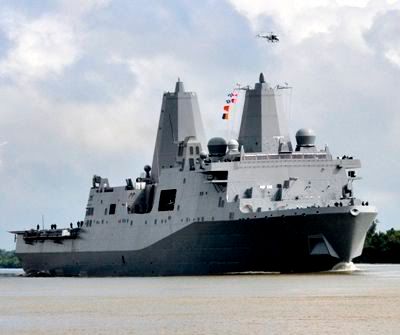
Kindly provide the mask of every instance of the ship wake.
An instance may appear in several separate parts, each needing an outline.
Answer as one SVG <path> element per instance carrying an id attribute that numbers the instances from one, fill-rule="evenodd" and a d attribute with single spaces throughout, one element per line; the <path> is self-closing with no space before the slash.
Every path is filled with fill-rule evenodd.
<path id="1" fill-rule="evenodd" d="M 340 262 L 334 266 L 330 272 L 333 272 L 338 273 L 336 272 L 345 273 L 350 273 L 361 270 L 352 262 Z"/>

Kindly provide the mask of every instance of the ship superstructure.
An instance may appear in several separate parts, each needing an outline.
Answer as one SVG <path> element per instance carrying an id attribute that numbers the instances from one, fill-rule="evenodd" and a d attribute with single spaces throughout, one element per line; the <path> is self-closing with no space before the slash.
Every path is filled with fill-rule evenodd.
<path id="1" fill-rule="evenodd" d="M 106 178 L 94 175 L 84 218 L 76 227 L 57 229 L 35 229 L 15 232 L 17 241 L 16 252 L 28 274 L 45 273 L 56 275 L 177 275 L 212 274 L 253 271 L 315 271 L 328 270 L 340 262 L 348 262 L 361 254 L 366 234 L 377 213 L 374 207 L 356 198 L 353 193 L 353 182 L 358 179 L 357 171 L 360 167 L 360 161 L 351 157 L 333 158 L 327 147 L 317 150 L 314 131 L 301 128 L 296 134 L 296 147 L 292 144 L 282 107 L 280 90 L 269 85 L 262 74 L 254 88 L 246 90 L 242 119 L 238 140 L 227 140 L 217 137 L 209 140 L 207 148 L 202 147 L 204 135 L 196 94 L 185 91 L 182 82 L 178 80 L 174 93 L 164 93 L 152 166 L 146 165 L 144 175 L 133 180 L 128 178 L 124 186 L 112 187 Z"/>

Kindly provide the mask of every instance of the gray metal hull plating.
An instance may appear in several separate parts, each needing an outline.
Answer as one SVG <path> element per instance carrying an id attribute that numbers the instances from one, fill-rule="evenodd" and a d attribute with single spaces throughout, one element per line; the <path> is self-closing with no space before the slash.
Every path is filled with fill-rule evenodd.
<path id="1" fill-rule="evenodd" d="M 126 276 L 196 275 L 221 274 L 225 273 L 255 271 L 304 272 L 330 270 L 336 263 L 349 261 L 361 253 L 367 231 L 377 214 L 373 212 L 363 212 L 356 216 L 346 213 L 335 213 L 227 221 L 195 222 L 165 238 L 141 250 L 130 251 L 48 253 L 17 253 L 27 274 L 47 273 L 51 275 Z M 320 253 L 312 254 L 311 240 L 321 235 L 334 251 L 335 255 Z"/>

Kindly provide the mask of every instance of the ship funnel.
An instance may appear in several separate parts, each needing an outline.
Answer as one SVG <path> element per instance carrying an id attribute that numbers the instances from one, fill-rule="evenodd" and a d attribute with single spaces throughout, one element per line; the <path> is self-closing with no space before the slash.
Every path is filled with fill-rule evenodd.
<path id="1" fill-rule="evenodd" d="M 283 90 L 270 87 L 265 81 L 263 73 L 260 73 L 259 80 L 254 89 L 247 89 L 245 99 L 240 129 L 239 136 L 239 140 L 240 146 L 243 146 L 245 152 L 263 152 L 267 153 L 290 152 L 293 150 L 289 135 L 286 118 L 283 108 Z"/>
<path id="2" fill-rule="evenodd" d="M 158 129 L 152 164 L 151 175 L 153 179 L 157 182 L 162 169 L 175 167 L 179 143 L 189 136 L 195 137 L 202 145 L 205 139 L 203 126 L 200 114 L 198 101 L 196 93 L 192 92 L 186 92 L 182 81 L 178 78 L 175 87 L 175 91 L 164 93 L 162 103 Z"/>

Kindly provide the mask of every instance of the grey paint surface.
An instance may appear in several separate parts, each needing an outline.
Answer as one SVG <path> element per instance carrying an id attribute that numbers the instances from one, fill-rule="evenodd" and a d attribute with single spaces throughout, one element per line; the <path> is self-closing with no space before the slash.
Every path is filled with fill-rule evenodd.
<path id="1" fill-rule="evenodd" d="M 281 145 L 281 151 L 291 151 L 292 147 L 290 139 L 286 120 L 286 116 L 283 110 L 283 97 L 280 89 L 270 87 L 264 80 L 263 76 L 261 73 L 259 82 L 255 84 L 254 89 L 247 89 L 246 94 L 239 136 L 239 143 L 245 147 L 246 152 L 261 152 L 276 153 L 280 148 Z"/>
<path id="2" fill-rule="evenodd" d="M 185 92 L 183 82 L 177 81 L 174 93 L 165 93 L 163 97 L 159 123 L 153 159 L 152 170 L 152 176 L 156 181 L 162 168 L 175 166 L 178 147 L 178 143 L 189 136 L 195 137 L 204 143 L 205 136 L 196 93 L 190 92 Z"/>
<path id="3" fill-rule="evenodd" d="M 27 253 L 22 256 L 29 265 L 24 268 L 28 272 L 33 272 L 39 269 L 47 270 L 54 274 L 67 275 L 141 275 L 220 274 L 228 272 L 261 271 L 316 271 L 329 270 L 338 262 L 338 258 L 327 254 L 314 255 L 314 258 L 309 256 L 309 236 L 324 236 L 338 254 L 341 260 L 349 260 L 360 253 L 364 237 L 374 213 L 362 213 L 355 221 L 347 211 L 342 214 L 333 214 L 301 216 L 292 216 L 264 219 L 251 219 L 244 221 L 196 222 L 175 233 L 170 235 L 146 248 L 134 251 L 130 250 L 106 252 L 86 252 L 48 253 L 37 255 Z"/>
<path id="4" fill-rule="evenodd" d="M 196 95 L 183 90 L 183 82 L 177 83 L 175 92 L 164 94 L 151 174 L 139 178 L 130 186 L 110 187 L 106 178 L 98 178 L 90 191 L 84 224 L 77 238 L 63 238 L 59 241 L 44 239 L 26 243 L 26 231 L 17 232 L 17 252 L 27 273 L 50 272 L 57 275 L 157 275 L 200 274 L 251 271 L 308 271 L 325 270 L 342 261 L 347 262 L 361 254 L 366 233 L 378 211 L 373 207 L 353 195 L 353 182 L 359 179 L 356 172 L 361 165 L 359 160 L 347 157 L 334 159 L 326 148 L 319 151 L 308 139 L 293 151 L 284 117 L 277 101 L 279 93 L 267 85 L 261 77 L 255 88 L 247 90 L 239 141 L 241 145 L 240 151 L 230 150 L 223 156 L 201 157 L 203 132 Z M 162 200 L 168 190 L 173 190 L 174 197 Z M 70 230 L 66 228 L 58 233 L 68 235 Z M 46 236 L 46 230 L 31 233 Z M 110 205 L 115 205 L 115 214 L 110 213 Z"/>

